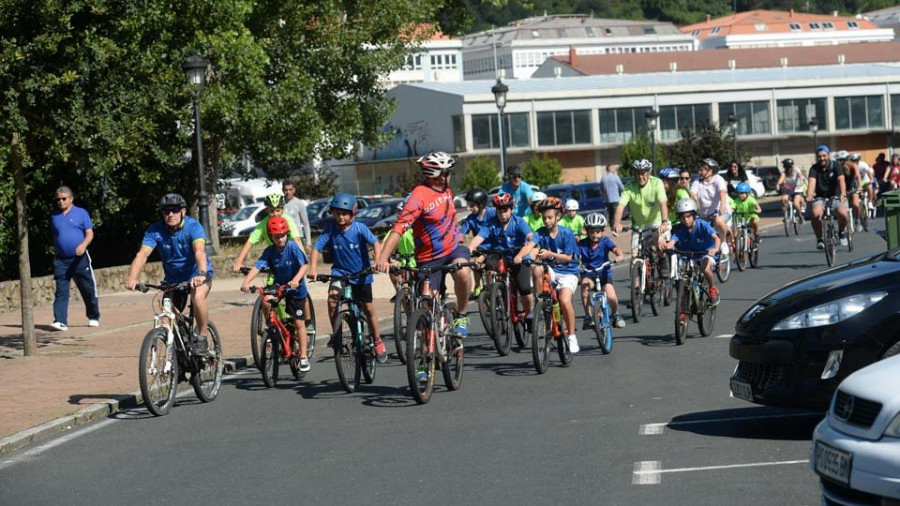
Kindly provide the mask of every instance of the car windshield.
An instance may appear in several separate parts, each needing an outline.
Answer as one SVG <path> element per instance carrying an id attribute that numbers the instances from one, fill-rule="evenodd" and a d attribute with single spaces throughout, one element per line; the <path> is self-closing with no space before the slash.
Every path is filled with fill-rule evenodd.
<path id="1" fill-rule="evenodd" d="M 549 196 L 556 197 L 562 199 L 568 198 L 571 192 L 571 188 L 556 188 L 554 189 L 548 189 L 543 192 Z"/>
<path id="2" fill-rule="evenodd" d="M 357 217 L 366 218 L 377 218 L 381 216 L 385 211 L 388 208 L 384 206 L 370 206 L 372 207 L 363 208 L 357 212 Z"/>
<path id="3" fill-rule="evenodd" d="M 242 221 L 250 218 L 254 212 L 258 209 L 259 206 L 247 206 L 243 208 L 234 216 L 233 221 Z"/>
<path id="4" fill-rule="evenodd" d="M 318 216 L 321 211 L 329 201 L 327 200 L 321 200 L 308 204 L 307 208 L 307 212 L 308 216 L 313 217 Z"/>

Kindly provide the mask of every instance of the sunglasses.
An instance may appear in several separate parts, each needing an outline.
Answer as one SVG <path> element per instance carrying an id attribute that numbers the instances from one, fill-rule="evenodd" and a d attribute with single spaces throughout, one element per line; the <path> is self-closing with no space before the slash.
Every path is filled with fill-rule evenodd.
<path id="1" fill-rule="evenodd" d="M 690 177 L 680 177 L 677 179 L 684 181 L 690 180 Z"/>
<path id="2" fill-rule="evenodd" d="M 167 207 L 162 209 L 162 213 L 167 215 L 168 214 L 176 214 L 180 212 L 182 208 L 178 207 Z"/>
<path id="3" fill-rule="evenodd" d="M 58 202 L 65 201 L 69 199 L 71 197 L 58 197 L 54 199 L 56 200 L 54 201 Z"/>
<path id="4" fill-rule="evenodd" d="M 509 178 L 512 179 L 521 179 L 521 176 L 519 175 L 510 175 Z"/>

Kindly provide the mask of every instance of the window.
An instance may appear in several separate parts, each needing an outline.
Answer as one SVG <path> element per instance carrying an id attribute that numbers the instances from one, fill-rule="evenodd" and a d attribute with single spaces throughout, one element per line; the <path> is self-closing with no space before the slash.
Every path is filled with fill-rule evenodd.
<path id="1" fill-rule="evenodd" d="M 819 23 L 816 22 L 812 22 L 808 24 L 811 30 L 818 30 L 821 28 Z"/>
<path id="2" fill-rule="evenodd" d="M 710 33 L 712 35 L 719 33 L 721 27 L 716 27 L 712 29 Z"/>
<path id="3" fill-rule="evenodd" d="M 891 103 L 892 116 L 891 125 L 890 125 L 892 130 L 896 127 L 900 126 L 900 95 L 891 95 L 890 99 Z"/>
<path id="4" fill-rule="evenodd" d="M 454 115 L 451 117 L 454 149 L 454 152 L 460 153 L 465 151 L 465 141 L 463 120 L 463 116 L 459 115 Z"/>
<path id="5" fill-rule="evenodd" d="M 837 130 L 863 129 L 884 129 L 884 109 L 882 96 L 874 96 L 846 97 L 834 97 L 835 123 Z"/>
<path id="6" fill-rule="evenodd" d="M 498 128 L 498 114 L 472 115 L 472 133 L 474 149 L 500 149 L 500 140 Z M 504 115 L 504 133 L 506 141 L 506 147 L 526 147 L 530 146 L 528 123 L 528 113 L 512 113 Z"/>
<path id="7" fill-rule="evenodd" d="M 600 142 L 607 143 L 622 143 L 627 141 L 637 134 L 638 131 L 646 128 L 646 123 L 644 115 L 646 108 L 622 108 L 618 109 L 603 109 L 599 110 L 599 120 Z"/>
<path id="8" fill-rule="evenodd" d="M 789 26 L 790 30 L 793 31 L 802 31 L 802 25 L 798 23 L 790 23 Z"/>
<path id="9" fill-rule="evenodd" d="M 681 133 L 684 128 L 688 128 L 694 131 L 698 131 L 703 125 L 710 123 L 710 116 L 711 106 L 707 104 L 698 104 L 695 105 L 661 106 L 659 110 L 660 139 L 665 140 L 675 140 L 681 138 Z"/>
<path id="10" fill-rule="evenodd" d="M 590 111 L 583 110 L 581 111 L 564 111 L 542 112 L 537 114 L 538 144 L 543 145 L 587 144 L 591 142 Z"/>
<path id="11" fill-rule="evenodd" d="M 847 21 L 847 27 L 850 29 L 858 29 L 859 27 L 858 23 L 855 21 Z"/>
<path id="12" fill-rule="evenodd" d="M 533 30 L 531 33 L 533 38 L 540 38 L 540 32 L 536 30 Z"/>
<path id="13" fill-rule="evenodd" d="M 691 32 L 691 36 L 694 37 L 698 36 L 702 30 L 696 29 Z"/>
<path id="14" fill-rule="evenodd" d="M 831 22 L 823 22 L 822 25 L 824 29 L 829 30 L 833 30 L 834 28 L 834 24 Z"/>
<path id="15" fill-rule="evenodd" d="M 768 28 L 767 24 L 763 23 L 758 23 L 754 25 L 754 26 L 757 31 L 766 31 L 769 29 Z"/>
<path id="16" fill-rule="evenodd" d="M 724 125 L 730 113 L 734 113 L 738 123 L 737 131 L 738 135 L 765 135 L 770 134 L 770 122 L 768 105 L 768 101 L 721 103 L 719 105 L 719 123 Z"/>
<path id="17" fill-rule="evenodd" d="M 778 125 L 778 132 L 782 133 L 791 132 L 809 132 L 809 120 L 813 118 L 817 119 L 820 130 L 826 130 L 828 125 L 825 98 L 815 98 L 813 99 L 800 99 L 778 100 L 776 104 L 776 113 Z"/>
<path id="18" fill-rule="evenodd" d="M 655 34 L 656 32 L 655 27 L 651 26 L 647 26 L 645 27 L 644 28 L 644 34 Z"/>

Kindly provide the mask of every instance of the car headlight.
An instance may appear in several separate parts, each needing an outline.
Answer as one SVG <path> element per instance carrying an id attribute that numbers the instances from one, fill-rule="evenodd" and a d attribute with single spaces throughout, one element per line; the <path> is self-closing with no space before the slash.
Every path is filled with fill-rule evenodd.
<path id="1" fill-rule="evenodd" d="M 885 436 L 900 438 L 900 414 L 897 414 L 885 430 L 884 435 Z"/>
<path id="2" fill-rule="evenodd" d="M 887 292 L 871 292 L 873 293 L 860 294 L 847 297 L 811 308 L 783 319 L 774 326 L 771 330 L 789 330 L 816 327 L 838 323 L 859 313 L 887 296 Z"/>

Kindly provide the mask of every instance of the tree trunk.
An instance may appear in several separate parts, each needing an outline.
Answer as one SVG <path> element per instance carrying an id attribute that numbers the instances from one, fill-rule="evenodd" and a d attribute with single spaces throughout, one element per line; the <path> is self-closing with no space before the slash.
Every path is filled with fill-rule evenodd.
<path id="1" fill-rule="evenodd" d="M 210 239 L 214 252 L 221 253 L 218 223 L 218 209 L 216 196 L 219 192 L 218 179 L 220 161 L 221 145 L 217 142 L 213 142 L 213 150 L 207 149 L 207 158 L 208 162 L 207 167 L 207 188 L 209 188 L 210 206 Z"/>
<path id="2" fill-rule="evenodd" d="M 26 192 L 21 152 L 20 137 L 19 133 L 14 133 L 11 140 L 11 163 L 14 175 L 15 194 L 19 251 L 19 269 L 22 324 L 24 356 L 37 356 L 37 347 L 35 335 L 33 310 L 34 304 L 31 275 L 29 252 L 26 199 Z"/>

